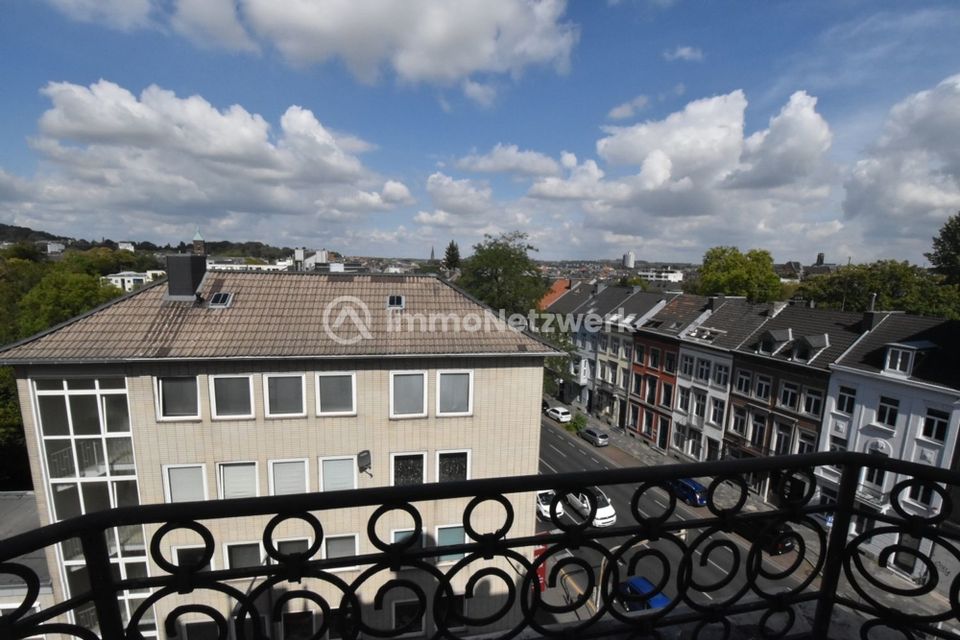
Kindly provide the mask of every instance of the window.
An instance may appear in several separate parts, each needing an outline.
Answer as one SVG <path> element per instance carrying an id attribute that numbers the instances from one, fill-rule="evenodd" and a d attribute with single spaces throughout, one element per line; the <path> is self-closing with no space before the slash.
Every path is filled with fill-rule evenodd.
<path id="1" fill-rule="evenodd" d="M 215 308 L 219 307 L 224 308 L 229 306 L 232 299 L 232 293 L 224 292 L 217 292 L 211 296 L 208 306 Z"/>
<path id="2" fill-rule="evenodd" d="M 673 393 L 673 385 L 666 382 L 661 382 L 661 405 L 668 408 L 672 407 Z"/>
<path id="3" fill-rule="evenodd" d="M 609 350 L 611 354 L 615 357 L 619 357 L 620 343 L 619 339 L 611 337 L 609 344 Z"/>
<path id="4" fill-rule="evenodd" d="M 423 612 L 420 607 L 419 601 L 395 601 L 392 605 L 393 622 L 392 629 L 405 629 L 405 632 L 393 637 L 403 637 L 423 635 L 424 631 Z"/>
<path id="5" fill-rule="evenodd" d="M 637 395 L 641 395 L 642 391 L 642 384 L 643 376 L 640 374 L 635 372 L 633 375 L 633 393 Z"/>
<path id="6" fill-rule="evenodd" d="M 651 436 L 655 425 L 655 417 L 652 411 L 646 410 L 644 418 L 644 434 Z"/>
<path id="7" fill-rule="evenodd" d="M 205 546 L 185 546 L 183 547 L 174 547 L 175 564 L 180 567 L 192 567 L 198 565 L 202 560 L 205 553 Z M 201 567 L 201 571 L 212 571 L 212 556 L 211 560 Z"/>
<path id="8" fill-rule="evenodd" d="M 697 367 L 696 378 L 699 380 L 705 381 L 709 380 L 711 371 L 711 365 L 710 361 L 703 359 L 697 359 Z"/>
<path id="9" fill-rule="evenodd" d="M 658 378 L 651 376 L 646 376 L 646 402 L 651 405 L 656 403 L 657 389 Z"/>
<path id="10" fill-rule="evenodd" d="M 182 502 L 201 501 L 206 499 L 206 485 L 204 465 L 178 465 L 165 467 L 165 473 L 167 501 L 171 503 Z"/>
<path id="11" fill-rule="evenodd" d="M 738 370 L 737 374 L 736 389 L 739 392 L 743 394 L 749 394 L 752 381 L 752 376 L 749 371 L 742 370 Z"/>
<path id="12" fill-rule="evenodd" d="M 728 385 L 729 375 L 729 366 L 721 364 L 715 364 L 713 371 L 713 380 L 717 385 L 724 386 Z"/>
<path id="13" fill-rule="evenodd" d="M 253 418 L 252 399 L 252 378 L 248 376 L 212 376 L 211 381 L 211 401 L 213 418 Z"/>
<path id="14" fill-rule="evenodd" d="M 864 482 L 878 487 L 882 487 L 885 476 L 885 472 L 882 468 L 876 467 L 868 467 L 864 469 Z M 881 457 L 886 458 L 888 455 L 880 450 L 878 443 L 874 442 L 868 448 L 868 453 Z"/>
<path id="15" fill-rule="evenodd" d="M 816 436 L 800 429 L 798 435 L 798 442 L 797 453 L 800 454 L 812 453 L 816 451 Z"/>
<path id="16" fill-rule="evenodd" d="M 303 538 L 294 539 L 280 540 L 276 541 L 276 550 L 282 555 L 287 555 L 304 554 L 310 549 L 310 543 L 309 539 Z"/>
<path id="17" fill-rule="evenodd" d="M 437 604 L 437 620 L 444 622 L 447 628 L 451 630 L 465 629 L 464 620 L 466 613 L 466 599 L 464 594 L 453 594 L 452 597 L 443 595 Z"/>
<path id="18" fill-rule="evenodd" d="M 763 376 L 757 376 L 756 380 L 755 393 L 757 398 L 765 400 L 769 399 L 771 386 L 771 381 L 769 377 Z"/>
<path id="19" fill-rule="evenodd" d="M 461 525 L 450 525 L 448 526 L 437 526 L 436 531 L 437 547 L 443 547 L 464 544 L 466 540 L 464 527 Z M 436 556 L 438 564 L 456 562 L 464 557 L 464 553 L 453 553 Z"/>
<path id="20" fill-rule="evenodd" d="M 711 422 L 717 425 L 722 425 L 723 423 L 725 411 L 725 401 L 718 398 L 713 398 L 712 401 Z"/>
<path id="21" fill-rule="evenodd" d="M 687 376 L 692 376 L 694 368 L 694 357 L 687 355 L 681 355 L 680 360 L 680 374 Z"/>
<path id="22" fill-rule="evenodd" d="M 309 640 L 313 637 L 314 631 L 314 617 L 312 611 L 299 611 L 295 612 L 286 612 L 282 614 L 282 636 L 283 640 Z"/>
<path id="23" fill-rule="evenodd" d="M 787 408 L 796 409 L 799 395 L 799 386 L 793 383 L 783 382 L 781 385 L 779 400 L 780 405 Z"/>
<path id="24" fill-rule="evenodd" d="M 255 462 L 244 462 L 240 463 L 218 464 L 220 493 L 220 497 L 224 499 L 251 497 L 256 497 L 258 493 L 257 466 Z"/>
<path id="25" fill-rule="evenodd" d="M 706 412 L 707 398 L 705 394 L 699 393 L 694 393 L 693 397 L 694 399 L 694 407 L 693 411 L 696 416 L 700 418 L 705 418 Z"/>
<path id="26" fill-rule="evenodd" d="M 649 354 L 649 367 L 657 370 L 660 366 L 660 349 L 651 348 Z"/>
<path id="27" fill-rule="evenodd" d="M 846 438 L 841 436 L 831 435 L 829 443 L 829 451 L 834 452 L 843 452 L 847 450 L 847 443 Z"/>
<path id="28" fill-rule="evenodd" d="M 605 334 L 601 334 L 599 338 L 599 342 L 598 351 L 606 352 L 608 349 L 608 336 Z"/>
<path id="29" fill-rule="evenodd" d="M 427 415 L 426 410 L 427 393 L 426 386 L 426 372 L 421 371 L 417 372 L 391 372 L 390 401 L 390 418 L 415 417 L 423 417 Z"/>
<path id="30" fill-rule="evenodd" d="M 306 416 L 304 401 L 305 376 L 301 374 L 295 375 L 276 375 L 266 374 L 264 378 L 264 395 L 266 403 L 265 413 L 266 417 Z"/>
<path id="31" fill-rule="evenodd" d="M 618 371 L 618 386 L 623 389 L 627 389 L 628 379 L 628 369 L 620 367 Z"/>
<path id="32" fill-rule="evenodd" d="M 804 396 L 804 412 L 810 415 L 819 416 L 821 412 L 822 404 L 822 392 L 817 390 L 807 389 L 806 388 Z"/>
<path id="33" fill-rule="evenodd" d="M 437 453 L 437 482 L 445 482 L 463 480 L 469 480 L 470 464 L 470 458 L 469 451 L 441 451 Z"/>
<path id="34" fill-rule="evenodd" d="M 352 372 L 326 372 L 317 374 L 316 382 L 317 416 L 343 416 L 356 414 L 356 375 Z"/>
<path id="35" fill-rule="evenodd" d="M 260 543 L 256 542 L 248 543 L 229 544 L 225 545 L 226 552 L 227 568 L 229 569 L 251 567 L 256 567 L 262 565 L 262 557 Z"/>
<path id="36" fill-rule="evenodd" d="M 850 387 L 840 386 L 839 389 L 837 404 L 837 411 L 847 414 L 852 414 L 853 412 L 856 400 L 856 390 Z"/>
<path id="37" fill-rule="evenodd" d="M 472 414 L 472 400 L 473 371 L 437 371 L 437 405 L 436 412 L 438 416 L 466 416 Z"/>
<path id="38" fill-rule="evenodd" d="M 909 489 L 909 498 L 915 502 L 922 504 L 926 506 L 930 506 L 932 502 L 934 489 L 931 486 L 923 484 L 912 484 Z"/>
<path id="39" fill-rule="evenodd" d="M 666 352 L 664 355 L 664 370 L 669 373 L 674 373 L 676 369 L 676 354 L 673 352 Z"/>
<path id="40" fill-rule="evenodd" d="M 306 460 L 281 460 L 269 462 L 270 472 L 270 487 L 271 495 L 283 495 L 304 493 L 308 491 L 307 483 L 308 466 Z"/>
<path id="41" fill-rule="evenodd" d="M 644 362 L 644 354 L 645 354 L 643 345 L 637 344 L 635 347 L 635 362 L 642 365 Z"/>
<path id="42" fill-rule="evenodd" d="M 746 433 L 747 414 L 745 409 L 741 407 L 734 407 L 731 427 L 734 432 L 742 436 Z"/>
<path id="43" fill-rule="evenodd" d="M 320 491 L 326 491 L 352 490 L 357 488 L 357 464 L 355 456 L 339 456 L 341 457 L 320 458 Z"/>
<path id="44" fill-rule="evenodd" d="M 678 407 L 681 411 L 685 412 L 689 412 L 690 393 L 689 389 L 684 387 L 680 387 L 678 393 Z"/>
<path id="45" fill-rule="evenodd" d="M 197 377 L 164 377 L 158 379 L 157 386 L 159 413 L 159 419 L 194 419 L 199 418 L 198 385 Z"/>
<path id="46" fill-rule="evenodd" d="M 890 427 L 895 428 L 897 423 L 899 403 L 899 400 L 881 396 L 880 399 L 877 412 L 877 422 Z"/>
<path id="47" fill-rule="evenodd" d="M 757 449 L 763 448 L 766 426 L 766 416 L 759 414 L 753 414 L 752 425 L 750 439 L 751 445 Z"/>
<path id="48" fill-rule="evenodd" d="M 949 413 L 933 409 L 928 409 L 923 425 L 922 432 L 923 437 L 940 442 L 944 442 L 949 421 Z"/>
<path id="49" fill-rule="evenodd" d="M 888 349 L 886 364 L 886 370 L 909 375 L 912 353 L 912 351 L 890 347 Z"/>
<path id="50" fill-rule="evenodd" d="M 353 558 L 358 555 L 358 538 L 356 534 L 348 534 L 344 535 L 334 535 L 324 537 L 323 554 L 324 559 Z M 357 565 L 351 566 L 339 567 L 329 570 L 333 571 L 342 571 L 357 570 Z"/>
<path id="51" fill-rule="evenodd" d="M 393 294 L 388 296 L 387 301 L 387 307 L 391 309 L 403 309 L 405 306 L 405 300 L 403 295 Z"/>
<path id="52" fill-rule="evenodd" d="M 792 428 L 788 425 L 780 424 L 778 423 L 774 432 L 776 440 L 773 446 L 773 451 L 775 455 L 786 455 L 790 453 L 792 437 Z"/>
<path id="53" fill-rule="evenodd" d="M 391 484 L 394 486 L 404 486 L 422 484 L 425 482 L 425 453 L 411 453 L 409 454 L 391 454 L 391 475 L 392 479 Z"/>
<path id="54" fill-rule="evenodd" d="M 628 362 L 632 361 L 633 353 L 633 348 L 630 342 L 625 340 L 623 344 L 623 359 Z"/>
<path id="55" fill-rule="evenodd" d="M 416 533 L 416 529 L 409 528 L 407 529 L 396 529 L 391 532 L 391 542 L 395 544 L 406 541 L 413 537 Z M 424 536 L 422 532 L 419 538 L 413 546 L 407 548 L 410 550 L 415 550 L 422 549 L 424 545 Z"/>

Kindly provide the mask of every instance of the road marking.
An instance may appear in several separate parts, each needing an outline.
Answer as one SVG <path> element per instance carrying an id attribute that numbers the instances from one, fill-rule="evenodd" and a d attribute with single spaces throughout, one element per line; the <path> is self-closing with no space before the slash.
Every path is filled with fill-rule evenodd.
<path id="1" fill-rule="evenodd" d="M 548 446 L 553 449 L 563 457 L 567 457 L 565 453 L 564 453 L 559 449 L 550 443 Z"/>
<path id="2" fill-rule="evenodd" d="M 599 465 L 603 464 L 598 460 L 595 458 L 591 457 L 590 459 L 595 463 Z"/>
<path id="3" fill-rule="evenodd" d="M 542 458 L 540 458 L 540 463 L 555 473 L 558 473 L 558 470 L 548 463 Z"/>
<path id="4" fill-rule="evenodd" d="M 570 447 L 577 448 L 577 445 L 571 440 L 567 440 L 566 442 Z"/>

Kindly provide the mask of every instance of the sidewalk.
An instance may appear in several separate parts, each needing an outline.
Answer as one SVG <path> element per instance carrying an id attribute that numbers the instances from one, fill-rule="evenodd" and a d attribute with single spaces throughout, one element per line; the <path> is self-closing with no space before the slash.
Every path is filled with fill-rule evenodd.
<path id="1" fill-rule="evenodd" d="M 587 417 L 588 426 L 598 428 L 608 434 L 610 446 L 595 450 L 618 466 L 658 466 L 695 461 L 682 456 L 676 458 L 654 447 L 649 441 L 622 428 L 612 426 L 577 407 L 563 403 L 553 397 L 543 396 L 551 406 L 565 406 L 575 415 L 579 412 Z M 921 615 L 933 615 L 949 611 L 951 607 L 947 597 L 935 591 L 921 597 L 907 598 L 910 613 Z M 878 565 L 874 559 L 864 558 L 864 567 L 876 580 L 893 588 L 908 590 L 918 589 L 918 585 Z M 812 568 L 818 561 L 820 548 L 818 536 L 809 527 L 795 526 L 795 530 L 803 537 L 806 548 L 805 558 Z M 877 601 L 895 611 L 904 611 L 904 597 L 878 590 L 868 583 L 865 576 L 860 582 Z M 760 498 L 757 494 L 749 491 L 743 512 L 769 511 L 775 507 Z M 852 600 L 862 603 L 862 599 L 848 583 L 845 576 L 841 576 L 838 592 Z M 734 500 L 738 497 L 733 487 L 723 486 L 717 490 L 717 498 Z M 713 478 L 701 477 L 699 481 L 708 487 Z M 816 579 L 810 587 L 820 588 Z M 949 629 L 955 633 L 959 631 L 951 625 Z M 553 428 L 562 429 L 558 424 Z"/>

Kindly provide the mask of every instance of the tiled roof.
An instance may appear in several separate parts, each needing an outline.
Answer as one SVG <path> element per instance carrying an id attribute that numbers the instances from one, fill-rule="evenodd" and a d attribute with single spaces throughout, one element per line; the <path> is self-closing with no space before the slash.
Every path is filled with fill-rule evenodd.
<path id="1" fill-rule="evenodd" d="M 553 282 L 546 294 L 542 297 L 538 303 L 538 309 L 542 310 L 546 309 L 558 299 L 566 293 L 567 293 L 572 285 L 571 279 L 561 278 Z"/>
<path id="2" fill-rule="evenodd" d="M 726 298 L 718 309 L 696 329 L 696 335 L 688 334 L 683 339 L 700 344 L 706 344 L 723 349 L 735 349 L 752 333 L 773 315 L 774 307 L 770 304 L 761 304 L 751 303 L 742 298 Z"/>
<path id="3" fill-rule="evenodd" d="M 956 321 L 897 313 L 892 313 L 885 318 L 844 356 L 839 364 L 871 372 L 879 372 L 883 369 L 887 344 L 917 344 L 928 348 L 920 350 L 910 378 L 916 380 L 960 389 L 960 368 L 956 367 L 960 359 L 960 321 Z"/>
<path id="4" fill-rule="evenodd" d="M 455 288 L 433 277 L 360 274 L 328 274 L 269 272 L 208 272 L 199 291 L 206 302 L 218 291 L 234 294 L 227 308 L 211 308 L 205 303 L 166 300 L 167 284 L 163 283 L 130 294 L 51 330 L 0 350 L 0 363 L 113 361 L 163 359 L 299 358 L 322 357 L 451 354 L 542 354 L 555 351 L 548 345 L 499 321 L 487 308 Z M 404 309 L 386 309 L 389 295 L 403 295 Z M 480 331 L 467 331 L 473 322 L 480 326 Z M 406 330 L 412 317 L 416 330 Z"/>
<path id="5" fill-rule="evenodd" d="M 708 308 L 709 298 L 702 296 L 690 294 L 683 294 L 674 298 L 645 323 L 642 329 L 672 335 L 678 335 L 705 312 Z"/>
<path id="6" fill-rule="evenodd" d="M 749 353 L 757 352 L 760 343 L 764 336 L 790 336 L 789 341 L 780 345 L 778 350 L 771 358 L 787 361 L 792 358 L 795 344 L 806 337 L 822 336 L 826 333 L 828 346 L 815 353 L 811 361 L 801 363 L 825 370 L 863 333 L 863 314 L 823 309 L 813 309 L 797 305 L 784 308 L 780 313 L 758 328 L 746 339 L 738 350 Z"/>

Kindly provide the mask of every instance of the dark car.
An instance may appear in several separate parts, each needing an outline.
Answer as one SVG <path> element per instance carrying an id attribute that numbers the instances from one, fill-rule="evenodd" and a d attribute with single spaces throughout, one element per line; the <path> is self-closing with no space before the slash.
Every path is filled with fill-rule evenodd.
<path id="1" fill-rule="evenodd" d="M 699 507 L 705 506 L 707 501 L 707 489 L 702 484 L 695 480 L 687 478 L 688 479 L 678 479 L 667 481 L 667 484 L 673 492 L 677 499 L 690 506 Z"/>
<path id="2" fill-rule="evenodd" d="M 549 404 L 546 400 L 542 400 L 542 403 L 541 410 L 544 414 L 549 408 Z"/>
<path id="3" fill-rule="evenodd" d="M 771 555 L 780 555 L 795 549 L 795 539 L 798 535 L 787 523 L 770 524 L 764 521 L 753 521 L 737 521 L 733 526 L 733 531 L 748 541 L 759 545 L 761 550 Z"/>

